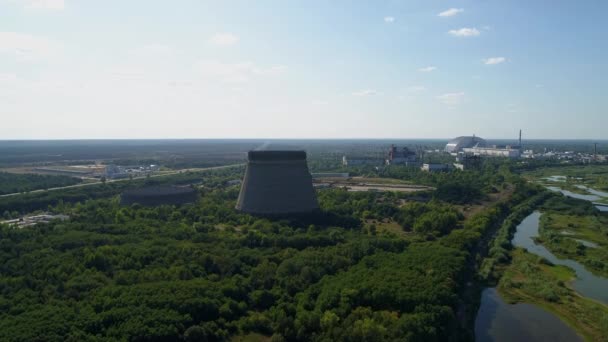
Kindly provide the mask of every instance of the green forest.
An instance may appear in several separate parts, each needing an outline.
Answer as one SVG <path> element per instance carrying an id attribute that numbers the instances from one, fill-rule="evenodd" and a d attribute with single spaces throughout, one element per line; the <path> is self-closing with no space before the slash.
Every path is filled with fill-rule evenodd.
<path id="1" fill-rule="evenodd" d="M 18 193 L 41 189 L 46 189 L 77 184 L 81 182 L 81 180 L 77 178 L 66 176 L 50 175 L 28 174 L 19 174 L 3 172 L 0 172 L 0 195 L 14 193 Z"/>
<path id="2" fill-rule="evenodd" d="M 500 164 L 486 170 L 454 173 L 426 180 L 438 189 L 421 200 L 405 194 L 369 192 L 349 192 L 337 189 L 320 190 L 317 195 L 323 212 L 315 216 L 292 219 L 268 219 L 242 214 L 233 209 L 240 188 L 226 185 L 226 181 L 241 176 L 242 168 L 176 176 L 166 182 L 197 183 L 202 197 L 196 204 L 157 207 L 119 206 L 117 184 L 100 185 L 96 196 L 84 197 L 73 191 L 74 200 L 63 200 L 59 193 L 52 194 L 54 201 L 46 202 L 27 196 L 21 199 L 50 206 L 52 211 L 69 215 L 71 220 L 40 225 L 32 229 L 16 229 L 6 226 L 0 229 L 0 341 L 223 341 L 252 334 L 274 341 L 333 341 L 337 340 L 432 341 L 472 339 L 471 317 L 477 310 L 463 302 L 464 285 L 471 280 L 480 241 L 498 227 L 513 207 L 538 193 L 538 189 L 527 185 Z M 488 200 L 488 195 L 509 188 L 510 197 L 489 204 L 476 214 L 466 218 L 457 205 Z M 389 217 L 401 226 L 402 234 L 377 231 L 371 221 Z M 458 194 L 472 194 L 463 200 Z"/>

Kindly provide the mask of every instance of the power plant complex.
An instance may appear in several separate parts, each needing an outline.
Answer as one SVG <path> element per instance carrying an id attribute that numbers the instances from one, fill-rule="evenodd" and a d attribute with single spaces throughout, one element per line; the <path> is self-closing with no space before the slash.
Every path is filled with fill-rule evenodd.
<path id="1" fill-rule="evenodd" d="M 312 178 L 307 165 L 305 151 L 249 151 L 247 167 L 236 206 L 237 210 L 250 214 L 276 216 L 291 214 L 300 214 L 316 212 L 319 208 L 312 182 Z"/>
<path id="2" fill-rule="evenodd" d="M 452 139 L 446 145 L 444 151 L 454 155 L 464 154 L 478 156 L 496 157 L 519 158 L 521 155 L 521 129 L 519 135 L 519 140 L 517 145 L 506 145 L 504 146 L 490 145 L 482 138 L 474 136 L 463 136 Z"/>

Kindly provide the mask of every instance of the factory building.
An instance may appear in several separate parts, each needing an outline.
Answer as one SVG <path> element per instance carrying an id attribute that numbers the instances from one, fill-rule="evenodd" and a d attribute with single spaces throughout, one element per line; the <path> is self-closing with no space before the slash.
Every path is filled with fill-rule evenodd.
<path id="1" fill-rule="evenodd" d="M 174 205 L 178 205 L 196 202 L 198 198 L 198 193 L 196 189 L 189 187 L 165 186 L 153 186 L 125 191 L 121 196 L 121 205 L 131 205 L 136 203 L 145 206 Z"/>
<path id="2" fill-rule="evenodd" d="M 293 214 L 311 213 L 319 209 L 312 183 L 312 178 L 307 165 L 305 151 L 249 151 L 247 167 L 238 199 L 236 209 L 249 214 L 279 216 Z"/>
<path id="3" fill-rule="evenodd" d="M 461 136 L 451 140 L 446 144 L 445 148 L 445 152 L 451 153 L 453 154 L 457 153 L 462 152 L 464 148 L 482 147 L 486 147 L 487 143 L 484 139 L 474 136 Z"/>
<path id="4" fill-rule="evenodd" d="M 386 161 L 386 165 L 398 165 L 396 164 L 408 165 L 419 166 L 418 161 L 417 154 L 413 151 L 412 151 L 405 147 L 400 150 L 393 145 L 391 145 L 388 158 Z"/>
<path id="5" fill-rule="evenodd" d="M 463 148 L 463 152 L 466 154 L 470 154 L 476 156 L 500 157 L 513 158 L 519 158 L 521 153 L 519 149 L 509 146 L 503 147 L 505 148 L 495 146 L 489 147 L 480 147 L 476 146 L 471 148 Z"/>
<path id="6" fill-rule="evenodd" d="M 448 171 L 452 169 L 452 165 L 448 164 L 442 164 L 428 163 L 424 163 L 420 169 L 423 171 L 428 172 Z"/>

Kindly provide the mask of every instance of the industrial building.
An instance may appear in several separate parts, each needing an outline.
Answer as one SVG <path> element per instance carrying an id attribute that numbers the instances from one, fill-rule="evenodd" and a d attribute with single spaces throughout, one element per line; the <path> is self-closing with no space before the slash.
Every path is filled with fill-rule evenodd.
<path id="1" fill-rule="evenodd" d="M 44 214 L 25 216 L 21 218 L 3 221 L 0 221 L 0 224 L 4 224 L 15 227 L 19 228 L 23 228 L 33 226 L 37 224 L 44 224 L 49 223 L 54 220 L 64 221 L 69 219 L 69 215 L 45 213 Z"/>
<path id="2" fill-rule="evenodd" d="M 494 145 L 490 147 L 479 147 L 477 146 L 469 148 L 463 148 L 463 152 L 466 154 L 469 154 L 477 156 L 500 157 L 513 158 L 519 158 L 521 153 L 519 149 L 508 145 L 504 147 L 499 147 Z"/>
<path id="3" fill-rule="evenodd" d="M 446 144 L 445 148 L 445 152 L 455 154 L 463 151 L 464 148 L 482 147 L 486 147 L 487 143 L 484 139 L 474 136 L 461 136 L 451 140 Z"/>
<path id="4" fill-rule="evenodd" d="M 275 216 L 280 215 L 311 213 L 319 209 L 312 183 L 312 178 L 307 165 L 305 151 L 249 151 L 247 167 L 238 199 L 236 209 L 250 214 Z"/>
<path id="5" fill-rule="evenodd" d="M 421 168 L 422 171 L 428 172 L 447 171 L 452 169 L 452 165 L 448 164 L 442 164 L 428 163 L 424 163 Z"/>
<path id="6" fill-rule="evenodd" d="M 522 132 L 520 129 L 519 134 L 519 139 L 517 145 L 508 145 L 504 146 L 490 145 L 483 139 L 475 136 L 463 136 L 452 139 L 445 145 L 445 152 L 451 153 L 453 155 L 465 154 L 475 156 L 497 157 L 514 158 L 520 158 L 522 149 L 521 136 Z"/>
<path id="7" fill-rule="evenodd" d="M 389 152 L 388 158 L 386 161 L 386 165 L 395 165 L 400 164 L 408 166 L 409 165 L 415 166 L 419 166 L 418 159 L 416 152 L 412 151 L 405 147 L 400 150 L 395 146 L 391 145 Z"/>
<path id="8" fill-rule="evenodd" d="M 125 191 L 121 196 L 121 205 L 131 205 L 136 203 L 145 206 L 174 205 L 178 205 L 196 202 L 198 198 L 198 193 L 196 189 L 189 187 L 165 186 L 153 186 Z"/>

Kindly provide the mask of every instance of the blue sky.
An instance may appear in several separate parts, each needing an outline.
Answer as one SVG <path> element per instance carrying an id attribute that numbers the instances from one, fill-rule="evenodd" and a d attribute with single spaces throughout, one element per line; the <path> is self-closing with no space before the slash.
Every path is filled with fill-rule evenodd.
<path id="1" fill-rule="evenodd" d="M 0 139 L 123 138 L 443 138 L 472 134 L 490 138 L 514 138 L 521 127 L 528 138 L 607 138 L 608 110 L 606 96 L 608 69 L 606 1 L 311 1 L 184 1 L 0 0 Z"/>

